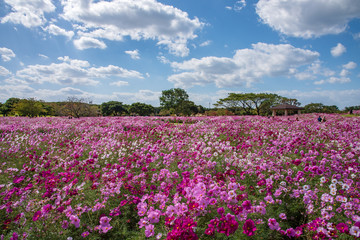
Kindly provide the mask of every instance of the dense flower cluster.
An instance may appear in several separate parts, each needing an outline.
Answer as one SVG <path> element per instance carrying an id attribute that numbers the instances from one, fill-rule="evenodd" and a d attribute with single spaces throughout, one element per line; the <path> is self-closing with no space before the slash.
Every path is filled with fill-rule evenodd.
<path id="1" fill-rule="evenodd" d="M 142 117 L 112 117 L 75 119 L 57 118 L 0 118 L 0 239 L 101 239 L 213 239 L 227 237 L 231 239 L 295 239 L 300 237 L 310 239 L 360 238 L 360 119 L 356 117 L 344 117 L 340 115 L 326 115 L 327 122 L 318 123 L 315 115 L 307 114 L 294 117 L 279 117 L 273 118 L 252 116 L 173 118 Z"/>

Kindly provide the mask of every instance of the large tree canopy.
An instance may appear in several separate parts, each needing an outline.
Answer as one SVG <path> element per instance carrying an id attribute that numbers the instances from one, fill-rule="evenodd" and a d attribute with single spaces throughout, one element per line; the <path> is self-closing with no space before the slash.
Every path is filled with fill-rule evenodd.
<path id="1" fill-rule="evenodd" d="M 141 116 L 148 116 L 154 113 L 155 109 L 152 105 L 147 104 L 138 102 L 131 104 L 129 108 L 129 113 Z"/>
<path id="2" fill-rule="evenodd" d="M 253 115 L 253 114 L 262 115 L 266 115 L 270 113 L 270 107 L 280 103 L 286 99 L 276 94 L 264 93 L 229 93 L 227 97 L 219 100 L 214 106 L 223 107 L 238 114 Z"/>
<path id="3" fill-rule="evenodd" d="M 38 101 L 33 98 L 28 98 L 30 99 L 22 99 L 18 102 L 15 104 L 14 108 L 15 112 L 16 112 L 21 116 L 35 117 L 38 116 L 44 112 L 43 104 L 39 101 Z"/>
<path id="4" fill-rule="evenodd" d="M 164 109 L 168 110 L 172 110 L 177 114 L 182 113 L 184 108 L 184 104 L 186 104 L 186 101 L 189 101 L 189 97 L 185 90 L 180 88 L 173 88 L 171 89 L 162 91 L 162 95 L 160 97 L 160 106 Z"/>
<path id="5" fill-rule="evenodd" d="M 321 103 L 311 103 L 304 106 L 304 112 L 307 113 L 335 113 L 339 112 L 339 110 L 337 106 L 333 105 L 325 105 Z"/>
<path id="6" fill-rule="evenodd" d="M 101 109 L 101 113 L 105 116 L 118 116 L 122 114 L 124 112 L 126 112 L 126 110 L 122 102 L 114 101 L 110 101 L 108 102 L 102 103 L 100 107 Z"/>
<path id="7" fill-rule="evenodd" d="M 9 115 L 11 113 L 15 106 L 20 100 L 19 98 L 9 98 L 1 107 L 0 109 L 1 113 L 5 116 Z"/>

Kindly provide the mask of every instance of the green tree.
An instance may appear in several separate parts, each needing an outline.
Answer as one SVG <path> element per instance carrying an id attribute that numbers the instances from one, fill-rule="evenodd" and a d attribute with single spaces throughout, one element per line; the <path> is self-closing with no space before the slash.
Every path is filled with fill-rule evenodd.
<path id="1" fill-rule="evenodd" d="M 2 106 L 0 110 L 1 110 L 1 113 L 5 116 L 7 116 L 12 113 L 13 110 L 15 106 L 15 104 L 19 102 L 21 100 L 18 98 L 9 98 Z"/>
<path id="2" fill-rule="evenodd" d="M 338 113 L 339 111 L 338 107 L 335 105 L 325 105 L 321 103 L 311 103 L 304 106 L 304 112 L 307 113 Z"/>
<path id="3" fill-rule="evenodd" d="M 137 102 L 132 104 L 131 104 L 129 108 L 129 113 L 141 116 L 148 116 L 154 113 L 154 109 L 155 110 L 153 106 L 148 104 Z"/>
<path id="4" fill-rule="evenodd" d="M 111 101 L 103 103 L 100 106 L 101 111 L 102 115 L 107 116 L 116 116 L 120 115 L 125 112 L 127 112 L 126 108 L 125 107 L 122 102 L 114 101 Z"/>
<path id="5" fill-rule="evenodd" d="M 353 106 L 345 107 L 344 111 L 346 112 L 350 112 L 352 109 L 352 111 L 356 110 L 360 110 L 360 105 L 356 106 Z"/>
<path id="6" fill-rule="evenodd" d="M 181 114 L 184 112 L 185 106 L 186 105 L 185 101 L 189 101 L 189 97 L 185 90 L 180 88 L 173 88 L 171 89 L 162 91 L 162 94 L 159 99 L 160 99 L 160 106 L 164 109 L 170 111 L 170 113 Z"/>
<path id="7" fill-rule="evenodd" d="M 279 103 L 283 98 L 277 94 L 263 93 L 229 93 L 227 97 L 218 101 L 215 106 L 219 107 L 223 107 L 234 113 L 239 114 L 251 115 L 255 114 L 260 115 L 268 115 L 270 112 L 270 107 L 274 106 L 274 105 Z"/>
<path id="8" fill-rule="evenodd" d="M 296 106 L 300 106 L 301 104 L 297 99 L 291 98 L 282 97 L 281 102 L 281 103 L 286 104 L 288 104 Z"/>
<path id="9" fill-rule="evenodd" d="M 40 115 L 44 109 L 42 103 L 33 98 L 28 98 L 30 99 L 22 99 L 17 103 L 15 104 L 14 111 L 18 113 L 21 116 L 35 117 Z"/>

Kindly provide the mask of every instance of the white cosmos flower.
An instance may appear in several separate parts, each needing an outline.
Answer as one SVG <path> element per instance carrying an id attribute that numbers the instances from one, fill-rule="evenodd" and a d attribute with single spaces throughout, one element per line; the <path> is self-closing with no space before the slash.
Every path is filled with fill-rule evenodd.
<path id="1" fill-rule="evenodd" d="M 320 181 L 322 182 L 320 183 L 325 183 L 326 182 L 326 178 L 325 177 L 321 177 Z"/>

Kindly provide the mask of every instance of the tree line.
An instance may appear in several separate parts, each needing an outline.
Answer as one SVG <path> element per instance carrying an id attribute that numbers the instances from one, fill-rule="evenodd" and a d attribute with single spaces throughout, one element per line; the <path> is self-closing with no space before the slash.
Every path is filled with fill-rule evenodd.
<path id="1" fill-rule="evenodd" d="M 149 104 L 138 102 L 130 104 L 125 104 L 119 101 L 110 101 L 100 104 L 95 104 L 89 99 L 74 96 L 68 97 L 65 101 L 57 102 L 47 102 L 33 98 L 24 99 L 16 98 L 9 98 L 4 103 L 0 103 L 0 114 L 4 116 L 26 116 L 30 117 L 43 116 L 65 116 L 79 118 L 79 117 L 102 116 L 149 116 L 153 115 L 168 116 L 172 115 L 181 116 L 189 116 L 198 114 L 215 116 L 218 115 L 260 115 L 267 116 L 272 114 L 270 108 L 277 105 L 286 103 L 300 107 L 301 103 L 296 99 L 283 97 L 276 94 L 268 93 L 229 93 L 227 97 L 219 100 L 214 104 L 215 108 L 206 108 L 191 101 L 186 91 L 180 88 L 173 88 L 168 90 L 164 90 L 159 98 L 160 103 L 160 107 L 155 107 Z M 341 112 L 337 106 L 333 105 L 329 106 L 321 103 L 311 103 L 304 106 L 303 112 L 308 113 L 337 113 Z M 344 111 L 359 110 L 360 106 L 346 107 Z"/>

